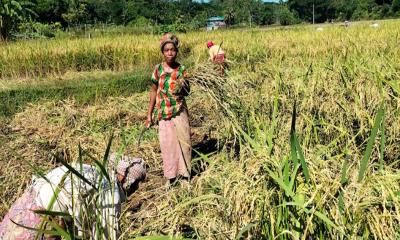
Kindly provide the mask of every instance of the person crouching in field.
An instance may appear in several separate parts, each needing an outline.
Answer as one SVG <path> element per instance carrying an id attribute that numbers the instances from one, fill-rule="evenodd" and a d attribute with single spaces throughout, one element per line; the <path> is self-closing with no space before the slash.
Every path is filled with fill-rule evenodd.
<path id="1" fill-rule="evenodd" d="M 158 122 L 159 128 L 159 139 L 163 164 L 164 176 L 167 180 L 166 186 L 168 186 L 180 177 L 187 180 L 190 178 L 191 170 L 191 154 L 192 148 L 191 144 L 188 111 L 185 99 L 190 90 L 189 83 L 184 79 L 187 75 L 185 67 L 176 61 L 179 48 L 179 41 L 177 37 L 171 33 L 167 33 L 162 37 L 160 47 L 164 60 L 161 64 L 156 65 L 151 78 L 152 83 L 146 123 L 146 127 L 150 127 L 153 123 L 153 112 L 154 114 L 154 120 Z"/>
<path id="2" fill-rule="evenodd" d="M 146 172 L 142 159 L 125 156 L 117 159 L 113 153 L 110 158 L 110 162 L 114 170 L 109 173 L 110 181 L 100 173 L 96 166 L 76 164 L 70 165 L 77 171 L 89 182 L 84 181 L 65 166 L 55 168 L 42 177 L 34 177 L 31 184 L 19 198 L 13 204 L 0 224 L 0 240 L 62 239 L 58 236 L 60 231 L 50 236 L 39 233 L 33 229 L 44 229 L 49 230 L 47 226 L 53 227 L 55 223 L 60 230 L 71 229 L 71 216 L 75 219 L 73 228 L 77 235 L 84 239 L 103 239 L 118 240 L 120 233 L 118 219 L 121 212 L 121 203 L 126 200 L 127 196 L 131 195 L 138 186 L 139 181 L 145 178 Z M 49 210 L 64 213 L 70 216 L 44 221 L 45 216 L 36 211 Z M 98 199 L 96 204 L 93 199 Z"/>
<path id="3" fill-rule="evenodd" d="M 215 64 L 217 64 L 218 67 L 221 75 L 224 75 L 226 66 L 225 52 L 224 51 L 221 47 L 220 45 L 215 45 L 212 41 L 208 41 L 207 44 L 207 48 L 209 49 L 210 61 Z"/>

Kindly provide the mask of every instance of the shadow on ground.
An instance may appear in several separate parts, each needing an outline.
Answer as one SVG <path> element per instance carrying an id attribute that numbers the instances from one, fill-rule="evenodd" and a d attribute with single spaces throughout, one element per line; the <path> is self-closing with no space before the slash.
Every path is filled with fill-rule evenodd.
<path id="1" fill-rule="evenodd" d="M 194 145 L 193 144 L 192 159 L 192 177 L 198 176 L 207 169 L 208 165 L 209 165 L 208 158 L 209 155 L 215 153 L 219 152 L 221 150 L 221 146 L 218 145 L 218 140 L 214 138 L 212 138 L 208 139 L 206 136 L 203 140 Z"/>

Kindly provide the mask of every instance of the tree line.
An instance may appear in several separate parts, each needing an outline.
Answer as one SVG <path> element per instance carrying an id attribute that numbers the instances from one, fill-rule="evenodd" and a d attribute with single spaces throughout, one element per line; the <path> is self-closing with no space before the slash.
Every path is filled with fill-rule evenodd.
<path id="1" fill-rule="evenodd" d="M 14 35 L 25 32 L 41 30 L 42 33 L 47 31 L 50 35 L 54 27 L 64 29 L 88 24 L 92 25 L 101 24 L 106 24 L 141 27 L 153 25 L 168 26 L 175 26 L 176 30 L 197 29 L 205 26 L 206 19 L 212 16 L 224 16 L 228 25 L 264 25 L 275 24 L 288 25 L 303 22 L 318 22 L 352 20 L 392 18 L 400 16 L 400 0 L 288 0 L 277 3 L 265 2 L 261 0 L 213 0 L 209 1 L 177 0 L 29 0 L 1 0 L 0 7 L 0 31 L 2 40 Z"/>

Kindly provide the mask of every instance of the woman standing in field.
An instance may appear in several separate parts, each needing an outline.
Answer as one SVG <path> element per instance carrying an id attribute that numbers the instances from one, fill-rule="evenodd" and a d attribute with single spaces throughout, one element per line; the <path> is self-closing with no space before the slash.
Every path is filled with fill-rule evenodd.
<path id="1" fill-rule="evenodd" d="M 159 138 L 163 163 L 164 175 L 167 180 L 167 185 L 174 182 L 179 177 L 190 179 L 191 161 L 191 146 L 190 131 L 187 106 L 185 100 L 185 96 L 187 96 L 189 91 L 189 84 L 185 81 L 186 71 L 184 66 L 176 62 L 179 46 L 179 42 L 178 38 L 169 32 L 162 37 L 160 45 L 164 61 L 160 64 L 156 65 L 151 78 L 152 84 L 150 92 L 150 99 L 147 116 L 146 127 L 150 127 L 153 123 L 153 112 L 154 114 L 154 120 L 158 121 L 159 127 Z"/>

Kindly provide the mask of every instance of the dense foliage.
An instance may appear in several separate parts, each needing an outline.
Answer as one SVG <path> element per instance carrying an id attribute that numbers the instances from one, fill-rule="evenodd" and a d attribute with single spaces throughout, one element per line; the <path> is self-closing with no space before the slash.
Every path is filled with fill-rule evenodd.
<path id="1" fill-rule="evenodd" d="M 55 22 L 64 29 L 73 27 L 104 24 L 121 25 L 139 28 L 145 28 L 157 26 L 165 26 L 158 28 L 158 32 L 168 29 L 179 31 L 198 29 L 205 26 L 207 17 L 219 15 L 224 16 L 228 25 L 259 25 L 276 24 L 288 25 L 303 22 L 324 22 L 332 20 L 342 21 L 347 20 L 374 19 L 391 18 L 400 16 L 400 0 L 288 0 L 277 3 L 258 0 L 219 0 L 203 1 L 181 0 L 50 0 L 2 0 L 0 4 L 0 21 L 1 39 L 7 39 L 13 33 L 20 33 L 26 31 L 27 23 L 35 34 L 28 34 L 28 38 L 36 35 L 37 31 L 50 25 L 46 32 L 53 31 Z M 43 24 L 44 26 L 34 25 L 33 23 Z"/>

